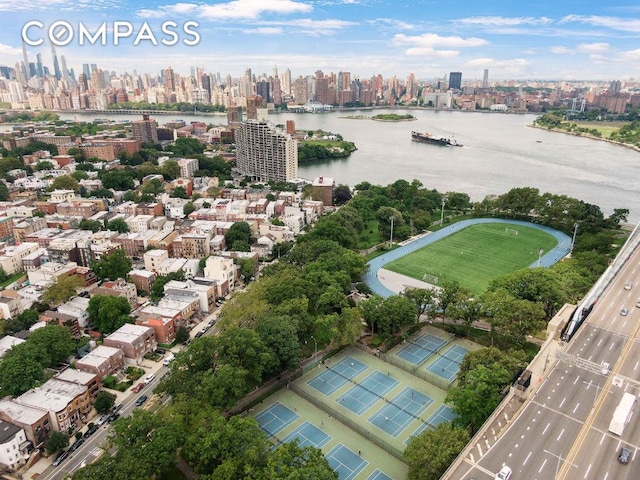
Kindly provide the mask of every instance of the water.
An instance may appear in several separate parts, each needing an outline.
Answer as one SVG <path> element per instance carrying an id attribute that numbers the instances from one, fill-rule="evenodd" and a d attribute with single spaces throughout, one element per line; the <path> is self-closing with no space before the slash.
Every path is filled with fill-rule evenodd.
<path id="1" fill-rule="evenodd" d="M 362 181 L 385 185 L 399 179 L 418 179 L 427 187 L 443 192 L 452 191 L 465 192 L 476 202 L 488 195 L 505 193 L 511 188 L 528 186 L 537 188 L 543 193 L 565 194 L 599 206 L 607 216 L 616 208 L 630 209 L 629 221 L 640 222 L 640 153 L 627 148 L 599 141 L 540 130 L 528 127 L 536 117 L 532 115 L 521 115 L 411 110 L 417 121 L 392 123 L 342 118 L 348 115 L 375 115 L 375 111 L 337 112 L 322 114 L 271 114 L 270 121 L 281 124 L 294 119 L 297 129 L 310 130 L 320 129 L 339 134 L 359 148 L 349 158 L 304 165 L 299 168 L 299 176 L 310 179 L 321 175 L 335 178 L 336 182 L 353 186 Z M 448 148 L 414 142 L 410 139 L 412 129 L 453 138 L 465 146 L 461 148 Z M 184 116 L 185 121 L 200 121 L 216 124 L 226 124 L 226 118 L 218 116 Z M 61 114 L 62 119 L 92 120 L 93 116 L 82 114 Z M 137 115 L 112 115 L 100 114 L 100 118 L 125 119 L 139 119 Z M 160 124 L 181 116 L 156 116 Z"/>

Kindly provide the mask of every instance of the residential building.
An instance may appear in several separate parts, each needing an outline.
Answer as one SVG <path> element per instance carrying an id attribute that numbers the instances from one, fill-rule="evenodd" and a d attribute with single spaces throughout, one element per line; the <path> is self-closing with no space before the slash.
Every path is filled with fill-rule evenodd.
<path id="1" fill-rule="evenodd" d="M 184 320 L 181 311 L 178 309 L 169 308 L 166 306 L 157 306 L 148 305 L 141 309 L 136 320 L 136 324 L 145 327 L 152 328 L 159 343 L 169 344 L 173 342 L 178 328 L 182 325 Z"/>
<path id="2" fill-rule="evenodd" d="M 227 258 L 216 256 L 207 258 L 204 271 L 204 277 L 207 279 L 215 280 L 222 284 L 227 284 L 229 292 L 233 291 L 238 278 L 238 268 L 231 258 Z"/>
<path id="3" fill-rule="evenodd" d="M 155 350 L 157 345 L 153 328 L 129 324 L 125 324 L 119 329 L 114 332 L 104 339 L 104 345 L 121 349 L 126 358 L 139 364 L 145 355 Z"/>
<path id="4" fill-rule="evenodd" d="M 112 296 L 125 298 L 132 307 L 137 307 L 137 290 L 135 284 L 126 282 L 124 279 L 116 279 L 118 280 L 104 282 L 101 286 L 93 289 L 92 292 L 92 296 Z"/>
<path id="5" fill-rule="evenodd" d="M 318 200 L 322 201 L 324 206 L 333 206 L 333 191 L 335 184 L 334 178 L 321 176 L 314 179 L 312 183 L 311 196 L 314 200 Z"/>
<path id="6" fill-rule="evenodd" d="M 89 390 L 89 394 L 93 397 L 97 396 L 101 388 L 101 377 L 95 373 L 91 372 L 85 372 L 72 368 L 67 368 L 55 375 L 55 378 L 63 381 L 85 386 Z"/>
<path id="7" fill-rule="evenodd" d="M 27 461 L 30 444 L 27 440 L 25 430 L 6 421 L 0 420 L 0 467 L 11 471 L 15 471 L 24 465 Z"/>
<path id="8" fill-rule="evenodd" d="M 89 324 L 89 315 L 87 311 L 89 300 L 88 298 L 78 296 L 71 299 L 71 300 L 58 306 L 57 311 L 63 314 L 68 315 L 77 319 L 80 328 L 87 328 Z"/>
<path id="9" fill-rule="evenodd" d="M 150 272 L 156 272 L 161 264 L 169 258 L 169 252 L 164 249 L 157 249 L 153 250 L 150 250 L 144 253 L 143 257 L 144 261 L 145 269 Z"/>
<path id="10" fill-rule="evenodd" d="M 0 419 L 23 429 L 24 429 L 26 438 L 31 441 L 34 447 L 38 448 L 42 446 L 52 430 L 52 423 L 48 411 L 43 407 L 32 407 L 18 403 L 15 399 L 11 400 L 6 398 L 0 399 Z"/>
<path id="11" fill-rule="evenodd" d="M 156 271 L 150 271 L 139 269 L 141 270 L 134 270 L 129 273 L 129 279 L 136 287 L 140 291 L 146 292 L 150 292 L 152 286 L 154 282 L 157 277 Z"/>
<path id="12" fill-rule="evenodd" d="M 132 128 L 132 135 L 134 140 L 138 140 L 142 143 L 151 142 L 158 142 L 157 125 L 157 121 L 150 119 L 149 115 L 143 115 L 143 120 L 136 120 L 131 122 Z"/>
<path id="13" fill-rule="evenodd" d="M 249 176 L 252 180 L 267 182 L 272 180 L 279 181 L 293 181 L 297 176 L 297 141 L 285 132 L 278 131 L 265 121 L 249 120 L 240 124 L 236 132 L 236 149 L 237 167 L 242 175 Z"/>
<path id="14" fill-rule="evenodd" d="M 19 338 L 11 335 L 6 335 L 0 338 L 0 359 L 14 346 L 25 342 L 25 340 Z"/>
<path id="15" fill-rule="evenodd" d="M 180 178 L 192 178 L 199 167 L 199 163 L 197 159 L 190 159 L 183 158 L 176 160 L 180 168 Z"/>
<path id="16" fill-rule="evenodd" d="M 125 367 L 125 360 L 124 351 L 120 348 L 106 346 L 100 345 L 83 357 L 76 361 L 76 369 L 82 372 L 86 372 L 98 375 L 102 381 L 106 376 L 114 374 Z"/>
<path id="17" fill-rule="evenodd" d="M 3 247 L 0 251 L 0 266 L 7 275 L 12 275 L 23 270 L 23 266 L 22 259 L 32 253 L 38 250 L 39 246 L 37 243 L 29 242 L 25 242 L 18 245 L 12 246 L 11 245 Z"/>
<path id="18" fill-rule="evenodd" d="M 2 319 L 12 319 L 24 311 L 24 307 L 21 296 L 16 292 L 12 290 L 4 290 L 0 292 L 0 314 Z"/>

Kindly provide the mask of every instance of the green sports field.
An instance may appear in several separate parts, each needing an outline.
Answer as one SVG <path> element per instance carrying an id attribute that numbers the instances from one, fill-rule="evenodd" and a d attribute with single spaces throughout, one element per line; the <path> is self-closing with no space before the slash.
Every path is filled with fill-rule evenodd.
<path id="1" fill-rule="evenodd" d="M 434 243 L 385 265 L 384 268 L 417 279 L 433 283 L 426 275 L 438 278 L 438 283 L 448 280 L 455 281 L 468 288 L 473 294 L 478 295 L 484 292 L 492 279 L 513 271 L 529 266 L 538 259 L 538 249 L 542 247 L 544 254 L 556 246 L 557 242 L 554 237 L 538 229 L 513 224 L 489 223 L 469 226 Z"/>

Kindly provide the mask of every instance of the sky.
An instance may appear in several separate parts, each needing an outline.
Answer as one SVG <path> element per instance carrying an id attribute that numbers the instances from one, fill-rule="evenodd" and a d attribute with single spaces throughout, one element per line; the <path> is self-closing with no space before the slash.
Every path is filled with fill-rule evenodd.
<path id="1" fill-rule="evenodd" d="M 56 47 L 58 57 L 65 55 L 67 66 L 79 74 L 83 63 L 94 63 L 103 70 L 157 74 L 169 65 L 178 73 L 189 75 L 191 67 L 203 67 L 205 71 L 239 78 L 248 67 L 255 74 L 272 74 L 274 65 L 281 72 L 289 67 L 293 77 L 312 74 L 317 70 L 328 72 L 348 71 L 363 79 L 380 73 L 385 77 L 396 75 L 403 80 L 411 72 L 420 80 L 431 80 L 459 70 L 464 80 L 482 79 L 484 68 L 489 69 L 491 80 L 522 79 L 560 80 L 623 80 L 640 77 L 640 2 L 624 0 L 527 0 L 411 0 L 221 0 L 208 2 L 136 0 L 49 0 L 41 2 L 27 2 L 23 0 L 0 0 L 0 65 L 12 65 L 22 60 L 22 31 L 29 21 L 41 22 L 27 30 L 28 42 L 43 41 L 39 46 L 26 45 L 30 62 L 41 52 L 44 64 L 52 68 L 48 28 L 55 22 L 68 22 L 74 37 L 68 45 Z M 85 34 L 85 45 L 78 45 L 82 27 L 91 35 L 104 29 L 106 42 L 91 45 Z M 115 22 L 126 22 L 117 29 L 126 34 L 127 24 L 133 26 L 131 36 L 124 36 L 114 45 Z M 175 38 L 163 33 L 162 24 L 176 32 L 178 42 L 173 45 L 163 45 Z M 182 31 L 186 22 L 195 22 L 199 25 L 188 27 L 200 38 Z M 52 33 L 62 40 L 69 32 L 62 26 Z"/>

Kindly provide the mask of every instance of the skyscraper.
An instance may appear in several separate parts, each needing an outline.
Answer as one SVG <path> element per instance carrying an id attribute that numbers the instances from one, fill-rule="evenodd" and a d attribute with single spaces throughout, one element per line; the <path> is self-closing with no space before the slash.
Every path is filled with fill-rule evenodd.
<path id="1" fill-rule="evenodd" d="M 139 140 L 144 143 L 145 142 L 158 142 L 157 128 L 157 124 L 155 120 L 150 119 L 149 115 L 144 114 L 142 120 L 131 121 L 132 129 L 132 135 L 135 140 Z"/>
<path id="2" fill-rule="evenodd" d="M 44 72 L 42 60 L 42 56 L 39 52 L 36 56 L 36 71 L 39 78 L 44 78 Z"/>
<path id="3" fill-rule="evenodd" d="M 51 51 L 53 62 L 54 74 L 55 78 L 60 79 L 61 77 L 61 73 L 57 57 L 53 43 L 51 46 Z"/>
<path id="4" fill-rule="evenodd" d="M 482 87 L 483 88 L 489 88 L 489 70 L 485 68 L 484 73 Z"/>
<path id="5" fill-rule="evenodd" d="M 172 67 L 169 66 L 165 71 L 165 80 L 164 78 L 165 92 L 168 94 L 174 93 L 176 89 L 175 82 L 174 73 Z"/>
<path id="6" fill-rule="evenodd" d="M 241 174 L 249 177 L 253 180 L 262 182 L 275 181 L 293 181 L 297 176 L 297 166 L 298 162 L 297 149 L 297 141 L 286 133 L 277 131 L 266 122 L 254 120 L 248 120 L 240 125 L 235 134 L 236 146 L 236 157 L 237 167 Z"/>
<path id="7" fill-rule="evenodd" d="M 90 67 L 88 63 L 87 65 L 86 63 L 82 65 L 83 71 L 86 80 L 90 79 L 91 75 Z"/>
<path id="8" fill-rule="evenodd" d="M 24 70 L 25 80 L 29 80 L 30 76 L 28 55 L 27 54 L 26 45 L 24 41 L 22 43 L 22 47 L 24 66 Z"/>
<path id="9" fill-rule="evenodd" d="M 256 121 L 258 119 L 257 110 L 263 107 L 263 98 L 259 95 L 254 95 L 247 97 L 246 102 L 247 107 L 246 108 L 246 116 L 247 120 L 251 119 Z"/>
<path id="10" fill-rule="evenodd" d="M 67 68 L 65 56 L 64 55 L 60 57 L 61 63 L 61 71 L 62 79 L 66 81 L 70 80 L 69 79 L 69 73 Z"/>
<path id="11" fill-rule="evenodd" d="M 284 73 L 282 79 L 282 89 L 284 93 L 284 94 L 289 95 L 291 94 L 291 71 L 287 68 Z"/>
<path id="12" fill-rule="evenodd" d="M 449 88 L 452 89 L 460 90 L 461 88 L 461 83 L 462 73 L 460 72 L 450 72 L 449 77 Z"/>

